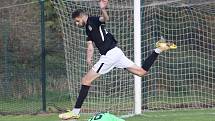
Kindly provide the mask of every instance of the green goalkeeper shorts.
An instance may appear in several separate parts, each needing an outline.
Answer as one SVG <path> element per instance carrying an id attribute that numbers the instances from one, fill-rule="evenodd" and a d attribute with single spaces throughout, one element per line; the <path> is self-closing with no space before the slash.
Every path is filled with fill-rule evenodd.
<path id="1" fill-rule="evenodd" d="M 126 121 L 124 120 L 119 118 L 109 113 L 98 113 L 98 114 L 89 119 L 88 121 Z"/>

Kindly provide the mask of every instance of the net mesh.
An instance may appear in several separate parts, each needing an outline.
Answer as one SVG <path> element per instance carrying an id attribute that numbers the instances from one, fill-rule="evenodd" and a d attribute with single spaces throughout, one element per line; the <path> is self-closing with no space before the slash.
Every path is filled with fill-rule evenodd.
<path id="1" fill-rule="evenodd" d="M 40 104 L 36 102 L 41 100 L 36 96 L 40 95 L 40 87 L 38 87 L 39 79 L 39 72 L 40 66 L 36 64 L 41 62 L 37 59 L 36 55 L 39 55 L 39 51 L 37 51 L 40 46 L 39 40 L 40 36 L 39 29 L 40 31 L 40 20 L 39 14 L 32 10 L 39 10 L 39 6 L 38 2 L 33 2 L 25 4 L 26 3 L 19 3 L 19 5 L 13 3 L 13 1 L 2 1 L 1 5 L 5 5 L 0 7 L 0 50 L 0 98 L 0 114 L 9 113 L 34 113 L 40 110 Z"/>
<path id="2" fill-rule="evenodd" d="M 166 1 L 162 0 L 158 1 L 146 1 L 142 8 L 142 20 L 144 24 L 142 30 L 142 37 L 144 41 L 142 41 L 143 58 L 150 54 L 148 51 L 152 49 L 157 39 L 161 36 L 176 43 L 178 46 L 177 50 L 171 52 L 167 52 L 160 55 L 158 60 L 149 73 L 143 80 L 143 109 L 148 109 L 152 110 L 161 109 L 171 109 L 207 108 L 214 106 L 214 96 L 215 66 L 215 33 L 214 35 L 215 27 L 215 2 L 212 0 L 172 0 Z"/>
<path id="3" fill-rule="evenodd" d="M 40 41 L 41 35 L 41 25 L 40 14 L 41 10 L 39 1 L 37 0 L 29 2 L 29 0 L 11 0 L 7 1 L 1 1 L 0 8 L 0 114 L 33 114 L 38 113 L 42 111 L 41 82 L 41 45 Z M 64 53 L 63 45 L 61 39 L 56 32 L 47 27 L 52 21 L 47 17 L 46 24 L 46 92 L 46 106 L 48 112 L 55 112 L 59 110 L 64 110 L 59 108 L 59 107 L 67 105 L 68 107 L 69 97 L 66 76 Z M 48 12 L 48 8 L 45 15 L 49 16 Z M 46 7 L 49 5 L 46 3 Z"/>

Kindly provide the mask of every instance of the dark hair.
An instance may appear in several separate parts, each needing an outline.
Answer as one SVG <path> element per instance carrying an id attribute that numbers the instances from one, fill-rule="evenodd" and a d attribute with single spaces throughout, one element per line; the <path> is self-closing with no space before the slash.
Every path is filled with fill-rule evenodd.
<path id="1" fill-rule="evenodd" d="M 76 10 L 72 13 L 72 19 L 73 19 L 79 16 L 85 12 L 81 9 L 78 9 Z"/>

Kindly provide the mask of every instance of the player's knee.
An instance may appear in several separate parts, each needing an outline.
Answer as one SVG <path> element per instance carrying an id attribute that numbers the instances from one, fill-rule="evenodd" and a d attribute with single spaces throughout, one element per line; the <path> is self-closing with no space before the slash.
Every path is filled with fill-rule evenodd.
<path id="1" fill-rule="evenodd" d="M 90 86 L 91 85 L 91 81 L 88 80 L 84 78 L 82 78 L 81 83 L 82 85 L 86 85 Z"/>
<path id="2" fill-rule="evenodd" d="M 142 77 L 147 74 L 147 71 L 146 71 L 142 69 L 138 72 L 138 74 L 137 75 L 141 77 Z"/>

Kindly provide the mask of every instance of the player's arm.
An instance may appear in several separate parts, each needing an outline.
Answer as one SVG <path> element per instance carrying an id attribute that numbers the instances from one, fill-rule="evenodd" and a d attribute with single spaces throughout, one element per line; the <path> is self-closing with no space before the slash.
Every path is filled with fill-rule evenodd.
<path id="1" fill-rule="evenodd" d="M 94 51 L 93 42 L 89 40 L 87 42 L 87 63 L 90 65 L 92 65 L 92 59 Z"/>
<path id="2" fill-rule="evenodd" d="M 107 14 L 106 8 L 108 4 L 108 0 L 100 0 L 100 2 L 99 3 L 102 14 L 100 18 L 99 17 L 100 22 L 105 22 L 109 20 L 108 12 Z"/>

